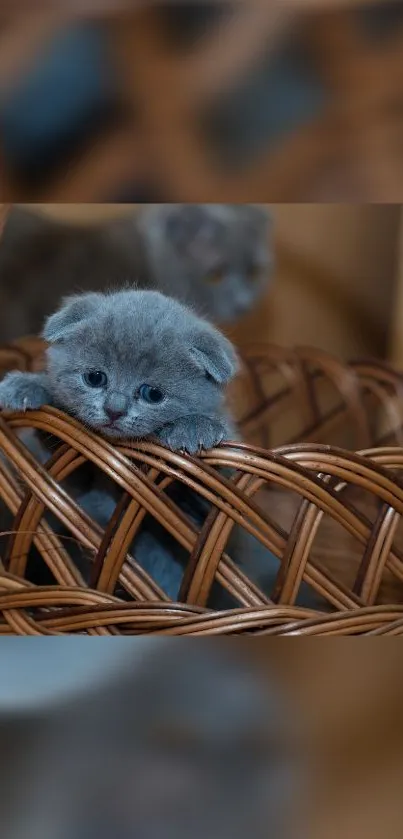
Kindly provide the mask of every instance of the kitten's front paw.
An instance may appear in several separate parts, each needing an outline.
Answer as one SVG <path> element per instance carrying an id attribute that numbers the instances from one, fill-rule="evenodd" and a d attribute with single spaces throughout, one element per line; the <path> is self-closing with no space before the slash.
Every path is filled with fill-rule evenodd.
<path id="1" fill-rule="evenodd" d="M 226 435 L 226 429 L 223 423 L 206 417 L 199 417 L 198 416 L 181 418 L 177 422 L 164 426 L 158 433 L 158 437 L 161 443 L 172 450 L 185 451 L 191 454 L 195 454 L 204 449 L 211 449 L 223 440 Z"/>
<path id="2" fill-rule="evenodd" d="M 22 411 L 38 409 L 44 405 L 50 404 L 50 395 L 42 383 L 40 378 L 35 374 L 20 372 L 8 373 L 0 383 L 0 408 L 13 411 Z"/>

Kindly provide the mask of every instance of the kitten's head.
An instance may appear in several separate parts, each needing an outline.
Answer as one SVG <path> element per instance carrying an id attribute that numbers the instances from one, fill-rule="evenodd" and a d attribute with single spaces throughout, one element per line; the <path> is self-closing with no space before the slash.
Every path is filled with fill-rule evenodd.
<path id="1" fill-rule="evenodd" d="M 160 288 L 180 299 L 192 302 L 200 313 L 219 323 L 232 322 L 250 310 L 265 290 L 271 275 L 272 259 L 270 244 L 270 215 L 262 205 L 176 205 L 172 204 L 147 208 L 141 213 L 140 221 L 149 250 L 148 256 Z"/>
<path id="2" fill-rule="evenodd" d="M 42 336 L 48 341 L 48 374 L 55 403 L 77 417 L 84 424 L 110 437 L 126 439 L 144 437 L 154 433 L 164 425 L 185 416 L 196 414 L 215 415 L 222 403 L 224 387 L 237 370 L 237 359 L 231 343 L 207 322 L 197 317 L 186 307 L 172 299 L 153 291 L 125 290 L 107 294 L 95 293 L 65 299 L 62 308 L 47 320 Z"/>

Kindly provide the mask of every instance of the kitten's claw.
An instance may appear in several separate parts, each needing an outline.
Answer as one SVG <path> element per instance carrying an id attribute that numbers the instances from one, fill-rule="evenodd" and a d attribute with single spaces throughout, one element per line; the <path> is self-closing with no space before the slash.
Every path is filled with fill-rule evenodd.
<path id="1" fill-rule="evenodd" d="M 8 373 L 0 383 L 0 406 L 3 410 L 20 411 L 24 411 L 37 409 L 51 402 L 50 394 L 44 386 L 40 375 L 36 374 L 20 372 Z"/>
<path id="2" fill-rule="evenodd" d="M 223 423 L 221 423 L 208 417 L 186 417 L 180 419 L 174 423 L 165 425 L 158 433 L 158 438 L 160 442 L 168 448 L 175 451 L 182 451 L 191 454 L 198 454 L 203 450 L 207 450 L 212 448 L 222 441 L 226 435 L 226 429 Z"/>

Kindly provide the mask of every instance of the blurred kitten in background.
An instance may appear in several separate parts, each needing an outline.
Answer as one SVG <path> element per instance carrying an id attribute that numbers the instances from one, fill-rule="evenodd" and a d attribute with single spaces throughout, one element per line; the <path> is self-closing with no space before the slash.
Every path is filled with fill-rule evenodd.
<path id="1" fill-rule="evenodd" d="M 271 276 L 272 264 L 270 214 L 263 205 L 214 205 L 159 204 L 142 206 L 131 214 L 96 224 L 83 225 L 60 222 L 17 205 L 10 210 L 0 241 L 0 342 L 7 342 L 24 335 L 37 333 L 46 317 L 57 308 L 62 297 L 72 292 L 98 290 L 122 285 L 126 281 L 139 287 L 159 290 L 193 306 L 197 313 L 219 324 L 229 324 L 253 308 L 266 289 Z"/>
<path id="2" fill-rule="evenodd" d="M 100 689 L 88 688 L 85 694 L 35 713 L 0 725 L 0 784 L 0 818 L 6 839 L 194 839 L 267 839 L 290 839 L 299 788 L 297 759 L 291 746 L 290 721 L 277 680 L 265 676 L 242 647 L 218 640 L 160 639 L 141 663 L 128 657 L 126 673 Z M 120 643 L 142 643 L 145 639 L 120 639 Z"/>

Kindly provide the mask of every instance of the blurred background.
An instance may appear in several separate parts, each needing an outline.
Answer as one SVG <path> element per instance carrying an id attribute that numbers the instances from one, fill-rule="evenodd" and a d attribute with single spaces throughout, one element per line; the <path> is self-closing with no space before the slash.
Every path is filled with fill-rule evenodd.
<path id="1" fill-rule="evenodd" d="M 106 0 L 69 3 L 68 10 L 54 0 L 34 5 L 20 0 L 12 4 L 3 1 L 0 13 L 0 184 L 4 200 L 71 201 L 294 201 L 401 201 L 403 193 L 403 119 L 402 115 L 403 3 L 399 0 L 243 0 L 145 3 L 140 0 Z"/>
<path id="2" fill-rule="evenodd" d="M 325 643 L 307 639 L 295 640 L 289 645 L 282 645 L 275 658 L 277 667 L 299 705 L 302 719 L 317 760 L 312 825 L 309 835 L 313 839 L 376 839 L 383 835 L 396 839 L 401 835 L 403 804 L 398 791 L 403 741 L 403 729 L 400 712 L 403 684 L 396 663 L 400 652 L 396 638 L 387 645 L 380 639 L 368 639 L 359 646 L 346 639 L 333 639 L 328 637 Z M 261 643 L 261 653 L 267 660 L 269 645 L 254 638 L 254 645 Z"/>
<path id="3" fill-rule="evenodd" d="M 267 247 L 269 258 L 266 277 L 261 289 L 245 308 L 245 312 L 223 326 L 239 347 L 254 343 L 277 343 L 284 346 L 313 345 L 345 359 L 369 356 L 403 366 L 403 337 L 401 327 L 403 304 L 402 210 L 400 205 L 318 204 L 264 205 L 268 212 Z M 48 253 L 57 276 L 42 276 L 38 268 L 46 264 L 46 249 L 35 226 L 13 237 L 9 231 L 12 210 L 3 205 L 4 234 L 0 242 L 0 280 L 3 332 L 0 342 L 20 337 L 22 331 L 32 331 L 32 327 L 20 327 L 21 313 L 31 314 L 38 330 L 45 313 L 50 313 L 57 303 L 59 293 L 70 292 L 89 284 L 96 286 L 109 279 L 100 260 L 92 262 L 93 270 L 86 281 L 72 269 L 60 286 L 59 274 L 66 259 L 66 246 L 56 240 Z M 83 230 L 97 230 L 121 220 L 123 224 L 137 217 L 140 205 L 120 204 L 37 204 L 29 206 L 30 216 L 62 223 L 66 230 L 73 230 L 70 251 Z M 33 263 L 37 264 L 37 274 L 30 269 L 29 259 L 23 260 L 25 241 L 32 241 L 36 247 Z M 40 293 L 35 296 L 35 282 Z M 114 273 L 113 282 L 121 279 Z M 229 307 L 231 287 L 228 293 Z"/>
<path id="4" fill-rule="evenodd" d="M 119 666 L 113 671 L 109 657 L 96 692 L 89 676 L 86 688 L 51 707 L 45 703 L 17 717 L 0 709 L 0 809 L 3 827 L 12 813 L 9 839 L 42 836 L 69 839 L 73 836 L 122 837 L 143 836 L 182 836 L 182 790 L 186 789 L 187 817 L 196 820 L 195 836 L 206 815 L 212 818 L 210 835 L 232 838 L 231 823 L 234 813 L 248 820 L 250 835 L 287 839 L 308 835 L 312 839 L 372 839 L 400 837 L 403 812 L 401 793 L 401 757 L 403 748 L 401 650 L 400 640 L 369 639 L 359 645 L 330 638 L 326 642 L 304 639 L 283 643 L 272 639 L 184 642 L 166 639 L 133 639 L 114 640 L 120 651 Z M 247 780 L 263 780 L 265 768 L 269 767 L 269 790 L 279 789 L 274 806 L 270 792 L 266 793 L 267 825 L 259 823 L 258 792 Z M 16 669 L 24 667 L 24 655 L 31 655 L 31 663 L 42 657 L 42 675 L 45 663 L 38 638 L 28 648 L 21 647 Z M 296 834 L 277 829 L 279 813 L 298 818 Z M 197 818 L 198 805 L 211 803 L 219 786 L 220 793 L 213 808 L 203 807 L 203 817 Z M 152 827 L 165 811 L 164 829 L 153 835 Z M 27 684 L 29 694 L 36 671 L 31 666 Z M 231 770 L 227 765 L 227 748 L 232 756 Z M 147 651 L 139 662 L 140 645 Z M 72 685 L 76 677 L 69 661 Z M 136 775 L 140 758 L 143 771 Z M 252 754 L 243 750 L 252 744 Z"/>

